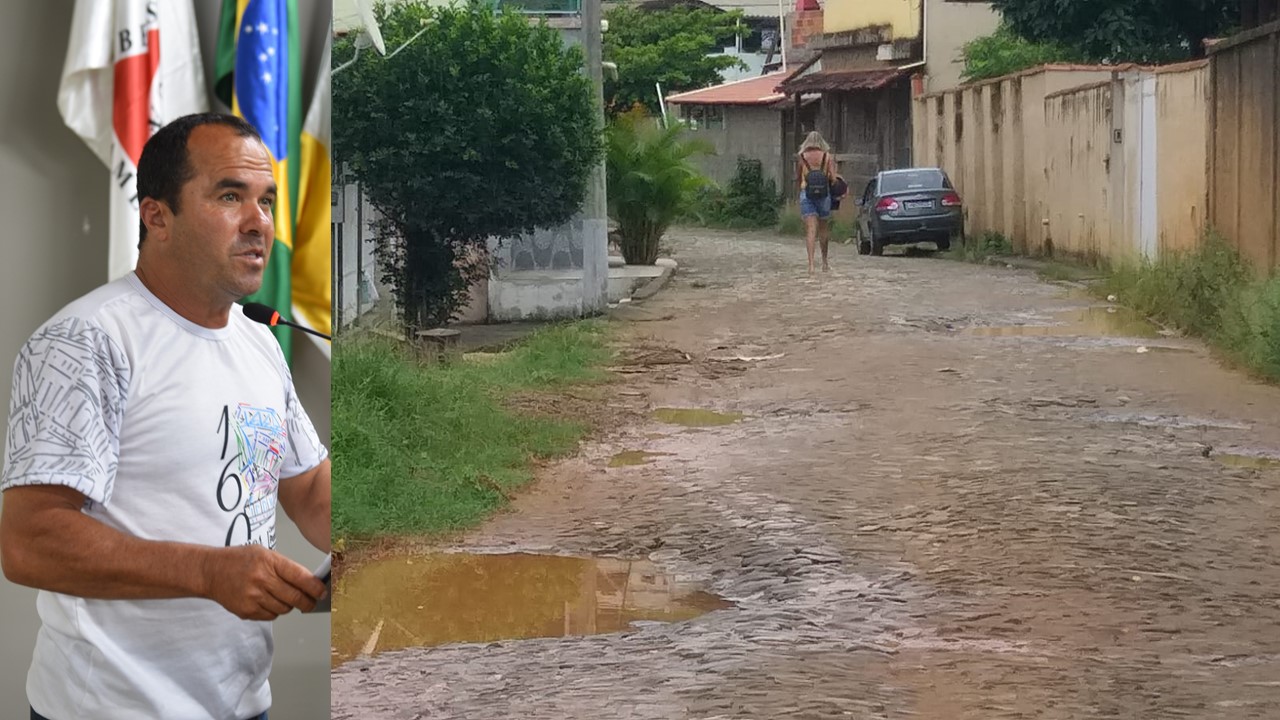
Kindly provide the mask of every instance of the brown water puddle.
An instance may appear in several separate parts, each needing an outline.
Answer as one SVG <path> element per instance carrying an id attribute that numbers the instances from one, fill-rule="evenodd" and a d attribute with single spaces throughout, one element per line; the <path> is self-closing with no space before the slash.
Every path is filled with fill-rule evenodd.
<path id="1" fill-rule="evenodd" d="M 394 649 L 529 638 L 595 634 L 627 631 L 635 621 L 677 622 L 691 619 L 732 604 L 689 583 L 679 582 L 661 573 L 651 562 L 522 554 L 490 555 L 442 553 L 388 559 L 369 563 L 341 578 L 334 589 L 331 661 L 334 667 L 357 657 Z"/>
<path id="2" fill-rule="evenodd" d="M 1054 325 L 1022 325 L 999 327 L 974 327 L 963 330 L 964 334 L 993 337 L 1034 336 L 1112 337 L 1153 338 L 1161 337 L 1157 327 L 1131 309 L 1111 307 L 1092 307 L 1076 310 L 1054 313 Z"/>
<path id="3" fill-rule="evenodd" d="M 694 428 L 724 426 L 733 424 L 743 419 L 744 415 L 740 412 L 722 413 L 703 409 L 689 408 L 658 408 L 653 413 L 654 417 L 660 422 Z"/>
<path id="4" fill-rule="evenodd" d="M 1225 453 L 1213 455 L 1214 459 L 1227 467 L 1261 469 L 1280 469 L 1280 459 L 1265 457 Z"/>
<path id="5" fill-rule="evenodd" d="M 613 456 L 609 462 L 608 467 L 612 468 L 643 465 L 648 464 L 656 457 L 667 456 L 671 453 L 639 451 L 632 450 L 618 453 Z"/>

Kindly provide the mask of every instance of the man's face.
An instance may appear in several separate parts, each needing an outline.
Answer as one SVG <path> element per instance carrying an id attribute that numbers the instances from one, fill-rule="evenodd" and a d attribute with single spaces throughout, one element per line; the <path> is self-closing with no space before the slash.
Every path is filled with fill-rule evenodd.
<path id="1" fill-rule="evenodd" d="M 181 188 L 178 213 L 172 216 L 171 240 L 175 254 L 198 290 L 212 299 L 235 301 L 258 290 L 274 240 L 273 207 L 276 197 L 276 187 L 267 150 L 258 139 L 239 136 L 230 126 L 204 125 L 194 129 L 188 139 L 188 156 L 193 175 Z"/>

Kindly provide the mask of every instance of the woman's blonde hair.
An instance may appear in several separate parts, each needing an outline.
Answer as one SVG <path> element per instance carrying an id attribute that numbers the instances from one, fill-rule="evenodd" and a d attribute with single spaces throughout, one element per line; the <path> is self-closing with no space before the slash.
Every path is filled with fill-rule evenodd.
<path id="1" fill-rule="evenodd" d="M 817 130 L 810 132 L 802 143 L 796 155 L 800 155 L 809 149 L 818 149 L 825 153 L 830 153 L 830 147 Z"/>

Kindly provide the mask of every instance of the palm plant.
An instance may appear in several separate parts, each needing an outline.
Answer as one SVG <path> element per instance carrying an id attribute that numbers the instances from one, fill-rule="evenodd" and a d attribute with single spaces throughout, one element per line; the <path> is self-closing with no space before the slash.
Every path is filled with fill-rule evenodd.
<path id="1" fill-rule="evenodd" d="M 685 129 L 676 123 L 665 129 L 643 111 L 634 111 L 617 116 L 606 130 L 607 160 L 607 202 L 609 215 L 617 222 L 620 247 L 626 264 L 653 265 L 657 260 L 660 239 L 674 220 L 688 209 L 698 190 L 710 182 L 689 161 L 696 154 L 711 154 L 715 150 L 708 142 L 688 137 Z"/>

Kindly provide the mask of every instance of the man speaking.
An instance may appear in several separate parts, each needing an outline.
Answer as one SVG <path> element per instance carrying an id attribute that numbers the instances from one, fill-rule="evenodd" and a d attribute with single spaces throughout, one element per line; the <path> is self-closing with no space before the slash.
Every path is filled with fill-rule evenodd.
<path id="1" fill-rule="evenodd" d="M 136 176 L 141 218 L 139 256 L 135 271 L 74 301 L 39 328 L 24 345 L 16 362 L 3 470 L 0 557 L 8 580 L 40 589 L 37 604 L 42 622 L 26 684 L 32 718 L 52 720 L 243 720 L 265 718 L 272 699 L 268 682 L 273 645 L 270 621 L 292 609 L 311 610 L 326 590 L 308 569 L 275 552 L 277 506 L 283 510 L 313 546 L 330 550 L 330 462 L 296 394 L 285 358 L 270 331 L 233 311 L 237 300 L 258 290 L 274 239 L 272 208 L 276 189 L 268 153 L 253 127 L 233 115 L 203 114 L 182 117 L 156 132 L 143 149 Z"/>

